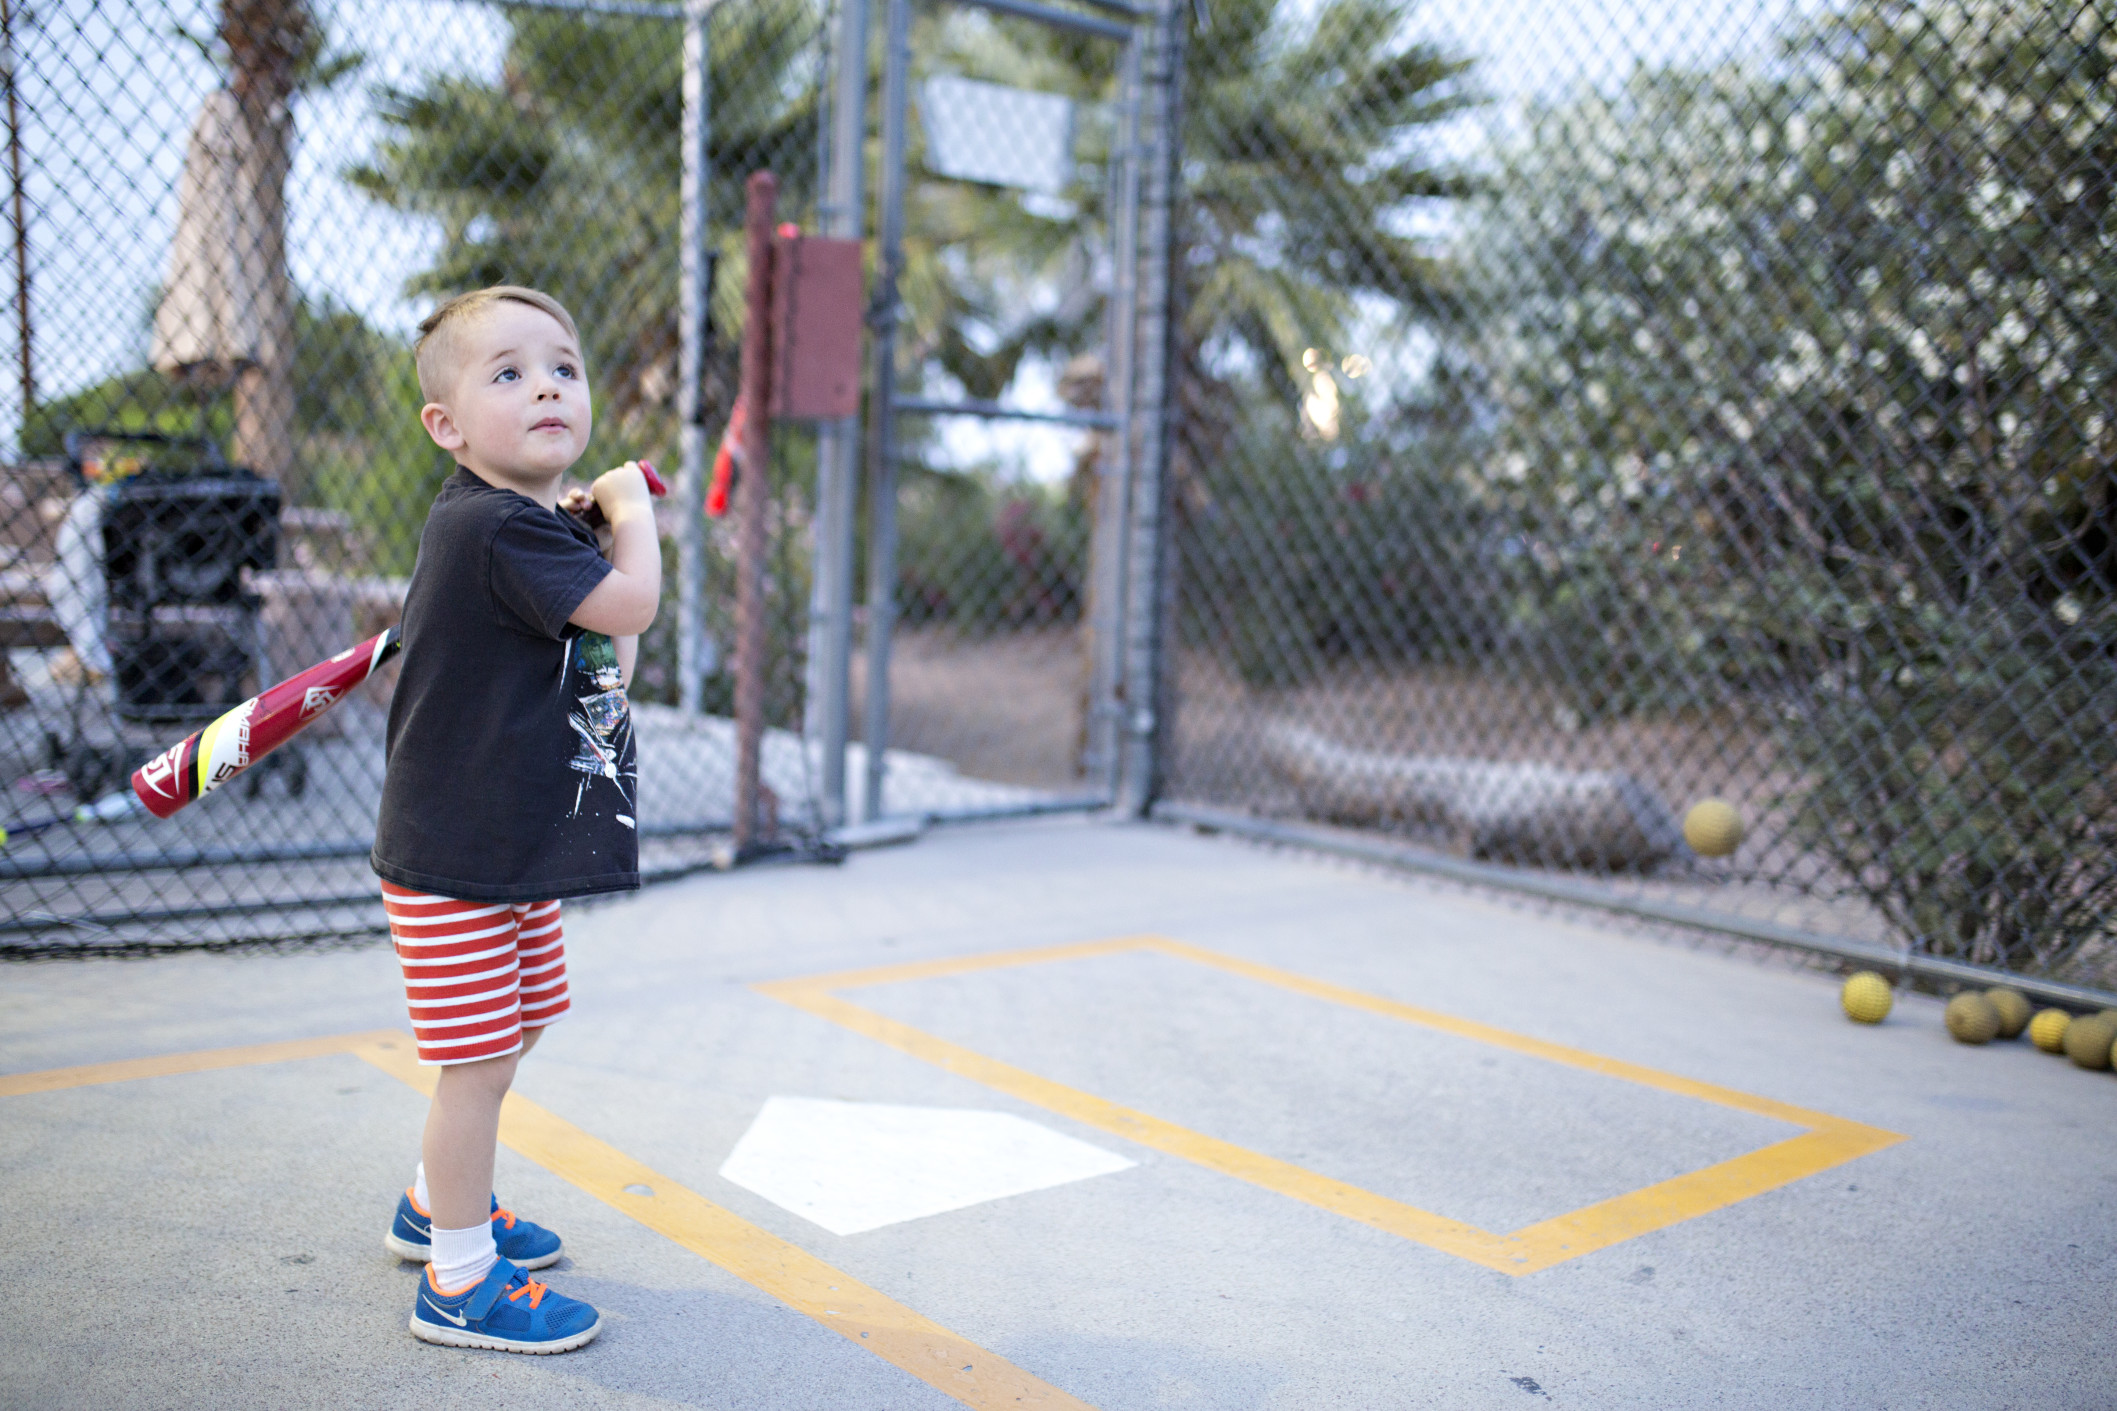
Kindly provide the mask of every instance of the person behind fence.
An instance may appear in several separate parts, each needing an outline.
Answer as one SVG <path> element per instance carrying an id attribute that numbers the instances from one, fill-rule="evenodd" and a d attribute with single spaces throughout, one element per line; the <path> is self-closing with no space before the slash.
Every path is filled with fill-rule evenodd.
<path id="1" fill-rule="evenodd" d="M 424 429 L 457 463 L 429 510 L 404 608 L 402 664 L 387 723 L 385 779 L 373 852 L 422 1064 L 440 1066 L 413 1185 L 400 1197 L 385 1245 L 402 1258 L 426 1262 L 409 1328 L 426 1342 L 533 1353 L 571 1351 L 600 1331 L 597 1310 L 528 1276 L 561 1257 L 559 1236 L 501 1207 L 492 1188 L 499 1114 L 519 1059 L 570 1006 L 562 944 L 561 899 L 638 887 L 635 748 L 626 691 L 638 644 L 660 601 L 660 553 L 646 479 L 631 461 L 560 500 L 560 480 L 587 448 L 592 414 L 578 331 L 569 313 L 546 293 L 499 285 L 449 299 L 422 323 L 416 358 Z M 608 522 L 607 552 L 577 516 L 591 498 Z"/>

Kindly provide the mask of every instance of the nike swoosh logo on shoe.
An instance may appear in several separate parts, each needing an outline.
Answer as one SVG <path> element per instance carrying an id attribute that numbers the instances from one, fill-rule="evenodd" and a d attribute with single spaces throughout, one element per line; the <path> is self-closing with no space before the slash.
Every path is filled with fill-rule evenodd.
<path id="1" fill-rule="evenodd" d="M 450 1313 L 445 1310 L 433 1305 L 429 1305 L 430 1309 L 444 1319 L 459 1327 L 467 1327 L 467 1317 Z"/>

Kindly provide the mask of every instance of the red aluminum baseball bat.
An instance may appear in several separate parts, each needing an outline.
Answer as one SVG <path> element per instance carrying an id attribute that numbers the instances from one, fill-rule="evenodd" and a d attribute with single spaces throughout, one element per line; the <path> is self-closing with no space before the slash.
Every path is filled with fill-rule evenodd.
<path id="1" fill-rule="evenodd" d="M 131 781 L 136 796 L 157 818 L 168 818 L 198 798 L 229 782 L 312 723 L 395 655 L 401 647 L 401 627 L 393 627 L 252 697 L 134 771 Z M 648 461 L 638 462 L 652 496 L 666 495 L 667 487 Z M 581 518 L 591 525 L 601 522 L 600 508 L 591 504 Z"/>
<path id="2" fill-rule="evenodd" d="M 237 706 L 136 770 L 130 780 L 136 796 L 157 818 L 167 818 L 205 794 L 224 785 L 293 737 L 371 676 L 400 649 L 401 628 L 394 626 L 366 641 L 273 686 Z"/>

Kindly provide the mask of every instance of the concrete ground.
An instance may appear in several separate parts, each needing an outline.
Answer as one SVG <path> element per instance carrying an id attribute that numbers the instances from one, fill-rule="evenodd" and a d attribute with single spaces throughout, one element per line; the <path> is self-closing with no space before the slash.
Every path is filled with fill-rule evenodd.
<path id="1" fill-rule="evenodd" d="M 380 1248 L 392 1201 L 409 1177 L 426 1100 L 370 1048 L 183 1072 L 154 1062 L 35 1092 L 42 1070 L 404 1027 L 392 954 L 385 948 L 18 965 L 1 972 L 0 1114 L 0 1405 L 15 1407 L 675 1406 L 886 1411 L 971 1406 L 1209 1407 L 2096 1407 L 2116 1403 L 2117 1081 L 2012 1043 L 1971 1050 L 1947 1040 L 1936 1000 L 1907 995 L 1879 1029 L 1844 1021 L 1828 975 L 1584 925 L 1407 881 L 1170 830 L 1069 820 L 945 832 L 843 866 L 704 877 L 568 913 L 573 1012 L 522 1067 L 523 1110 L 497 1172 L 502 1201 L 563 1233 L 570 1257 L 543 1277 L 604 1310 L 605 1333 L 580 1353 L 542 1359 L 428 1347 L 405 1332 L 417 1272 Z M 772 1095 L 1008 1112 L 1136 1161 L 1130 1169 L 841 1238 L 716 1174 Z M 1447 1248 L 1450 1230 L 1519 1231 L 1578 1210 L 1630 1210 L 1643 1234 L 1583 1216 L 1551 1266 L 1516 1275 Z M 838 991 L 760 993 L 765 981 L 1152 934 L 1204 951 L 1127 947 L 1000 966 L 929 966 Z M 1807 1173 L 1741 1159 L 1820 1123 L 1867 1152 Z M 1677 1179 L 1723 1161 L 1760 1182 Z"/>

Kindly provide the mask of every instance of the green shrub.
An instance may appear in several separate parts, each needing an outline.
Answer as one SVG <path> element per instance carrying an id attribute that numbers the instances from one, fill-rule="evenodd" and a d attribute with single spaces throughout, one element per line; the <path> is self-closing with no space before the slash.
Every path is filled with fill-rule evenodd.
<path id="1" fill-rule="evenodd" d="M 908 466 L 903 474 L 899 500 L 898 619 L 907 626 L 944 625 L 967 632 L 1075 622 L 1081 610 L 1089 528 L 1086 509 L 1060 489 L 1012 480 L 989 468 L 951 473 Z"/>
<path id="2" fill-rule="evenodd" d="M 1473 353 L 1490 374 L 1498 442 L 1474 472 L 1536 550 L 1515 626 L 1584 714 L 1705 704 L 1763 707 L 1805 776 L 1790 799 L 1800 831 L 1919 946 L 2013 965 L 2056 966 L 2110 930 L 2117 600 L 2117 471 L 2110 404 L 2117 385 L 2117 274 L 2107 257 L 2117 153 L 2116 4 L 2103 0 L 2073 13 L 1971 0 L 1934 6 L 1868 0 L 1790 32 L 1776 64 L 1642 74 L 1615 97 L 1592 95 L 1539 112 L 1468 243 L 1491 319 Z"/>

